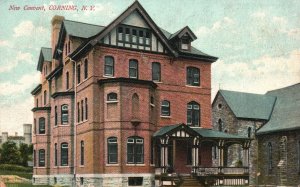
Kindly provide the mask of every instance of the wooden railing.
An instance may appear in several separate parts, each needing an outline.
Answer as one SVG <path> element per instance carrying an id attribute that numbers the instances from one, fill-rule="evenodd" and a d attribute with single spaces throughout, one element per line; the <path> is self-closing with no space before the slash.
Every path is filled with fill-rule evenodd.
<path id="1" fill-rule="evenodd" d="M 249 168 L 247 167 L 194 167 L 193 170 L 196 175 L 201 176 L 217 175 L 221 174 L 228 175 L 234 174 L 235 175 L 244 175 L 249 173 Z"/>

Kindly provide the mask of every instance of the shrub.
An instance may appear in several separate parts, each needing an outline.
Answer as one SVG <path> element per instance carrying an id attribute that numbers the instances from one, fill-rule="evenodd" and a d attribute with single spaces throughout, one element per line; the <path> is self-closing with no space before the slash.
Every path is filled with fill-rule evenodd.
<path id="1" fill-rule="evenodd" d="M 0 164 L 0 170 L 12 171 L 27 172 L 32 173 L 33 169 L 32 167 L 26 167 L 17 165 L 7 164 Z"/>

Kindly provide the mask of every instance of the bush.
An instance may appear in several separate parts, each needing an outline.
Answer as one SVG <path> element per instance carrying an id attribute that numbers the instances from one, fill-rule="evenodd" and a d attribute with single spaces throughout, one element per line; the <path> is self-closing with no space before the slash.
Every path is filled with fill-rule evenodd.
<path id="1" fill-rule="evenodd" d="M 31 173 L 33 172 L 33 168 L 31 167 L 26 167 L 17 165 L 7 164 L 0 164 L 0 170 L 12 171 L 27 172 Z"/>

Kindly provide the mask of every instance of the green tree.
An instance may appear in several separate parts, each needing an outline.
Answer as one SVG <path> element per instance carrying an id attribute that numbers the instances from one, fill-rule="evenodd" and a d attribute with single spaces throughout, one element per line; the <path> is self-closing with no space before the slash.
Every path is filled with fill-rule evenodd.
<path id="1" fill-rule="evenodd" d="M 22 165 L 26 167 L 28 166 L 28 163 L 27 163 L 30 152 L 29 146 L 26 144 L 22 143 L 22 145 L 21 143 L 19 149 L 20 153 L 20 157 L 21 161 L 20 159 Z"/>
<path id="2" fill-rule="evenodd" d="M 15 142 L 9 141 L 8 141 L 3 144 L 2 143 L 2 147 L 0 161 L 1 164 L 20 164 L 21 159 L 20 156 L 20 151 L 19 151 L 17 146 Z"/>

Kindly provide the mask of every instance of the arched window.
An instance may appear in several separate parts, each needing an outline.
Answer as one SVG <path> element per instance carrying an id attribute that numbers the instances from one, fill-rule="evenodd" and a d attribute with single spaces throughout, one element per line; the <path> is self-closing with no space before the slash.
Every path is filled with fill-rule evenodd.
<path id="1" fill-rule="evenodd" d="M 198 68 L 192 67 L 187 67 L 187 85 L 198 86 L 200 85 L 200 70 Z"/>
<path id="2" fill-rule="evenodd" d="M 129 77 L 132 78 L 138 79 L 138 61 L 134 59 L 130 59 L 129 62 Z"/>
<path id="3" fill-rule="evenodd" d="M 114 76 L 114 58 L 111 56 L 105 56 L 105 60 L 104 75 L 107 76 Z"/>
<path id="4" fill-rule="evenodd" d="M 39 161 L 38 164 L 39 162 L 39 167 L 45 167 L 45 149 L 40 149 L 39 152 Z"/>
<path id="5" fill-rule="evenodd" d="M 84 141 L 81 141 L 80 144 L 80 165 L 84 165 Z"/>
<path id="6" fill-rule="evenodd" d="M 36 134 L 36 119 L 34 119 L 34 125 L 33 130 L 33 134 Z"/>
<path id="7" fill-rule="evenodd" d="M 37 98 L 36 101 L 36 107 L 40 106 L 38 105 L 39 103 Z"/>
<path id="8" fill-rule="evenodd" d="M 39 118 L 39 134 L 45 134 L 45 119 L 46 118 L 43 117 Z"/>
<path id="9" fill-rule="evenodd" d="M 267 149 L 267 153 L 268 155 L 267 154 L 268 158 L 268 173 L 272 173 L 273 166 L 272 153 L 272 145 L 269 141 Z"/>
<path id="10" fill-rule="evenodd" d="M 89 60 L 85 59 L 84 64 L 84 79 L 87 79 L 88 75 L 88 61 Z"/>
<path id="11" fill-rule="evenodd" d="M 79 124 L 80 120 L 80 102 L 77 102 L 77 121 Z"/>
<path id="12" fill-rule="evenodd" d="M 117 94 L 113 92 L 112 92 L 108 94 L 107 95 L 107 101 L 117 101 Z"/>
<path id="13" fill-rule="evenodd" d="M 68 44 L 68 52 L 69 54 L 71 50 L 70 47 L 71 43 L 69 39 Z"/>
<path id="14" fill-rule="evenodd" d="M 83 100 L 81 100 L 81 121 L 84 121 L 84 107 Z"/>
<path id="15" fill-rule="evenodd" d="M 152 65 L 152 80 L 155 81 L 160 82 L 161 80 L 161 67 L 160 63 L 156 62 L 153 62 Z"/>
<path id="16" fill-rule="evenodd" d="M 221 119 L 219 119 L 218 122 L 218 129 L 221 133 L 222 131 L 223 127 L 222 129 L 223 123 Z"/>
<path id="17" fill-rule="evenodd" d="M 251 136 L 251 131 L 252 131 L 251 127 L 248 127 L 248 138 L 252 137 Z"/>
<path id="18" fill-rule="evenodd" d="M 137 94 L 135 92 L 132 97 L 132 117 L 137 118 L 139 117 L 139 98 Z"/>
<path id="19" fill-rule="evenodd" d="M 170 102 L 167 100 L 163 100 L 161 104 L 161 116 L 170 116 Z"/>
<path id="20" fill-rule="evenodd" d="M 81 66 L 79 63 L 77 66 L 77 83 L 78 85 L 81 81 Z"/>
<path id="21" fill-rule="evenodd" d="M 61 124 L 67 124 L 68 122 L 68 106 L 69 105 L 65 104 L 61 106 Z"/>
<path id="22" fill-rule="evenodd" d="M 188 103 L 187 106 L 187 125 L 196 126 L 200 126 L 200 105 L 197 103 L 193 101 L 193 102 Z"/>
<path id="23" fill-rule="evenodd" d="M 33 150 L 33 166 L 36 167 L 36 162 L 37 158 L 36 154 L 36 150 Z"/>
<path id="24" fill-rule="evenodd" d="M 129 137 L 127 140 L 127 163 L 132 164 L 143 164 L 144 162 L 144 139 L 140 137 Z"/>
<path id="25" fill-rule="evenodd" d="M 65 142 L 61 144 L 61 166 L 68 166 L 68 143 Z"/>
<path id="26" fill-rule="evenodd" d="M 46 105 L 47 101 L 47 91 L 45 89 L 44 94 L 44 105 Z"/>
<path id="27" fill-rule="evenodd" d="M 118 161 L 118 147 L 117 138 L 115 137 L 111 137 L 107 139 L 107 143 L 108 155 L 108 163 L 111 164 L 116 164 Z"/>

